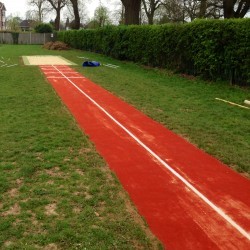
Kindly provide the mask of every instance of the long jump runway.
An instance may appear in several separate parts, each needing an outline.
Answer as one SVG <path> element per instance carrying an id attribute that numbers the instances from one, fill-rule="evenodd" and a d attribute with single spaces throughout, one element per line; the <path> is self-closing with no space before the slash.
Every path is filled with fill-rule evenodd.
<path id="1" fill-rule="evenodd" d="M 163 243 L 166 249 L 250 249 L 250 181 L 236 173 L 220 162 L 197 148 L 126 103 L 67 66 L 39 66 L 65 104 L 71 112 L 83 130 L 94 143 L 97 149 L 118 177 L 123 186 L 127 191 L 139 212 L 146 220 L 151 230 Z"/>

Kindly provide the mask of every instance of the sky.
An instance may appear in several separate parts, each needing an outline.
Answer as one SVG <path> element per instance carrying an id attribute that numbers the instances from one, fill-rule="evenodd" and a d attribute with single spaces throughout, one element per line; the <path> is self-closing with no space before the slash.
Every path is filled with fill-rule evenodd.
<path id="1" fill-rule="evenodd" d="M 17 16 L 17 15 L 23 19 L 25 18 L 25 15 L 26 11 L 30 9 L 28 5 L 27 4 L 27 0 L 0 0 L 0 2 L 4 3 L 5 6 L 7 10 L 6 12 L 6 16 L 9 16 L 11 13 L 13 16 Z M 86 2 L 86 6 L 88 10 L 87 12 L 89 18 L 93 17 L 94 13 L 94 11 L 99 4 L 100 4 L 100 0 L 87 0 Z M 102 4 L 110 8 L 111 7 L 112 9 L 112 5 L 110 5 L 111 0 L 101 0 Z"/>

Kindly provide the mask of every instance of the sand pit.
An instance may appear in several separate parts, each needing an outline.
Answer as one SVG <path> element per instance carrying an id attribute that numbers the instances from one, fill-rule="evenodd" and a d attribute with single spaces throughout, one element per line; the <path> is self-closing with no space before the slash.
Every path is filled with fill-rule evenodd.
<path id="1" fill-rule="evenodd" d="M 25 65 L 76 65 L 76 64 L 60 56 L 44 55 L 38 55 L 34 56 L 22 56 L 23 61 Z"/>

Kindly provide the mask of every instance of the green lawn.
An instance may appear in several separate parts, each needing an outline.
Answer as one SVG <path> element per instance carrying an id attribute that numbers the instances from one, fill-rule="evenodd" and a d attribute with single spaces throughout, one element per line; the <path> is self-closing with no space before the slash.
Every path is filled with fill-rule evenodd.
<path id="1" fill-rule="evenodd" d="M 49 54 L 53 52 L 41 50 L 40 46 L 0 46 L 0 60 L 7 60 L 9 64 L 19 63 L 19 66 L 10 68 L 0 67 L 0 209 L 0 249 L 161 249 L 160 243 L 149 231 L 144 221 L 138 214 L 123 189 L 88 139 L 81 131 L 50 85 L 45 80 L 37 66 L 22 66 L 19 56 L 33 54 Z M 77 53 L 72 51 L 65 53 L 65 57 L 71 57 Z"/>
<path id="2" fill-rule="evenodd" d="M 209 83 L 195 79 L 189 79 L 172 74 L 164 70 L 150 69 L 128 62 L 122 62 L 93 53 L 73 50 L 60 52 L 44 50 L 39 46 L 27 46 L 1 45 L 0 50 L 0 60 L 10 58 L 9 62 L 20 64 L 16 67 L 6 68 L 0 66 L 0 213 L 0 248 L 13 249 L 31 249 L 57 246 L 62 249 L 156 249 L 161 247 L 157 241 L 148 231 L 143 221 L 138 215 L 118 182 L 87 138 L 81 131 L 69 113 L 36 66 L 23 66 L 19 56 L 45 54 L 60 55 L 78 64 L 74 68 L 92 80 L 138 108 L 151 117 L 233 168 L 243 173 L 250 174 L 250 110 L 238 108 L 215 100 L 216 97 L 239 103 L 250 98 L 250 90 L 230 86 L 223 83 Z M 76 56 L 82 56 L 105 63 L 120 65 L 117 70 L 103 66 L 96 68 L 82 68 L 80 64 L 84 61 Z"/>

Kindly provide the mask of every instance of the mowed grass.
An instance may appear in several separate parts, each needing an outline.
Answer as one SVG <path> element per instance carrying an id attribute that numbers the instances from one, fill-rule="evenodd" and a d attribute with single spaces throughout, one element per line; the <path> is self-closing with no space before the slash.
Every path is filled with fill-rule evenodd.
<path id="1" fill-rule="evenodd" d="M 5 46 L 0 46 L 0 60 L 7 60 L 9 64 L 19 64 L 15 67 L 0 67 L 0 193 L 0 249 L 161 249 L 161 244 L 149 231 L 145 223 L 138 214 L 116 178 L 111 172 L 103 160 L 96 152 L 86 135 L 83 134 L 70 114 L 37 67 L 23 65 L 18 56 L 36 54 L 60 54 L 68 58 L 76 58 L 76 52 L 50 52 L 42 49 L 38 46 Z"/>

